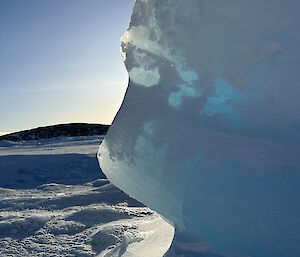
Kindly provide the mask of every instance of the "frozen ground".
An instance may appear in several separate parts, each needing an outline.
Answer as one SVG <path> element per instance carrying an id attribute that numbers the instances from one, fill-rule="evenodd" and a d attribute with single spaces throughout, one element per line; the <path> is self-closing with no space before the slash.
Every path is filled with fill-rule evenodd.
<path id="1" fill-rule="evenodd" d="M 93 137 L 76 138 L 60 138 L 48 140 L 30 141 L 20 143 L 0 142 L 0 256 L 77 256 L 100 256 L 149 257 L 162 256 L 170 246 L 175 230 L 157 214 L 129 197 L 111 184 L 99 170 L 96 155 L 101 138 Z"/>
<path id="2" fill-rule="evenodd" d="M 159 215 L 128 196 L 111 184 L 100 170 L 96 157 L 97 150 L 103 138 L 93 137 L 76 137 L 72 138 L 64 137 L 47 140 L 29 141 L 16 143 L 0 141 L 0 257 L 17 256 L 24 257 L 31 256 L 71 256 L 82 257 L 89 256 L 112 257 L 116 256 L 129 257 L 161 257 L 166 253 L 172 242 L 174 234 L 174 228 L 165 221 Z M 229 257 L 233 256 L 218 251 L 201 239 L 178 233 L 171 247 L 165 257 Z"/>

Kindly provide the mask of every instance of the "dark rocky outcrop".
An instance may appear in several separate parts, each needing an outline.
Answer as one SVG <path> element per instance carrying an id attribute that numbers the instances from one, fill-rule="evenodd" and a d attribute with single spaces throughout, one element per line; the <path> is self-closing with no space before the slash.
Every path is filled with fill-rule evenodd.
<path id="1" fill-rule="evenodd" d="M 36 128 L 8 134 L 6 135 L 0 136 L 0 140 L 18 141 L 29 140 L 34 140 L 47 139 L 62 136 L 68 136 L 72 137 L 79 136 L 104 135 L 108 132 L 109 125 L 96 124 L 78 123 L 72 123 L 68 124 L 62 124 Z"/>

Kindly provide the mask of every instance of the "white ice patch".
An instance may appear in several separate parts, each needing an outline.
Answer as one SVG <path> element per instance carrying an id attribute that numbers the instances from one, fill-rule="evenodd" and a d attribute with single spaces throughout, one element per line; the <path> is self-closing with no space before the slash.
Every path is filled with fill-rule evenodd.
<path id="1" fill-rule="evenodd" d="M 159 82 L 160 78 L 160 76 L 159 72 L 157 68 L 153 69 L 146 69 L 142 67 L 138 68 L 132 68 L 129 72 L 129 76 L 133 82 L 139 85 L 145 86 L 146 87 L 150 87 L 155 85 Z"/>
<path id="2" fill-rule="evenodd" d="M 192 98 L 196 98 L 201 96 L 201 93 L 197 92 L 194 88 L 189 87 L 185 85 L 179 85 L 180 89 L 179 91 L 171 92 L 168 98 L 168 101 L 169 105 L 177 109 L 180 107 L 182 102 L 185 97 Z"/>

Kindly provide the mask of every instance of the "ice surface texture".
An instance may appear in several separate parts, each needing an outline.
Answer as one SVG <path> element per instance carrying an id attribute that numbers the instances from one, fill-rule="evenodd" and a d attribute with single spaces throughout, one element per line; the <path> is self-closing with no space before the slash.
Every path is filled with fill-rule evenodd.
<path id="1" fill-rule="evenodd" d="M 114 184 L 132 196 L 160 213 L 180 229 L 202 237 L 221 250 L 257 257 L 291 257 L 300 256 L 300 83 L 300 20 L 299 16 L 300 4 L 299 0 L 229 0 L 225 1 L 209 0 L 136 0 L 135 6 L 128 31 L 123 36 L 121 44 L 123 58 L 130 77 L 130 83 L 123 103 L 98 154 L 102 170 Z"/>

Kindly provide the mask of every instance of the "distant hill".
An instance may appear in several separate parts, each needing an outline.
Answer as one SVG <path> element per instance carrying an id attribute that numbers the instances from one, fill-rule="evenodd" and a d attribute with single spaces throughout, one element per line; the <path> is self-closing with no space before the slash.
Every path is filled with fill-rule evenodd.
<path id="1" fill-rule="evenodd" d="M 78 123 L 72 123 L 68 124 L 62 124 L 36 128 L 8 134 L 6 135 L 0 136 L 0 141 L 2 140 L 17 141 L 34 140 L 47 139 L 62 136 L 68 136 L 72 137 L 79 136 L 104 135 L 108 132 L 109 125 L 96 124 Z"/>

